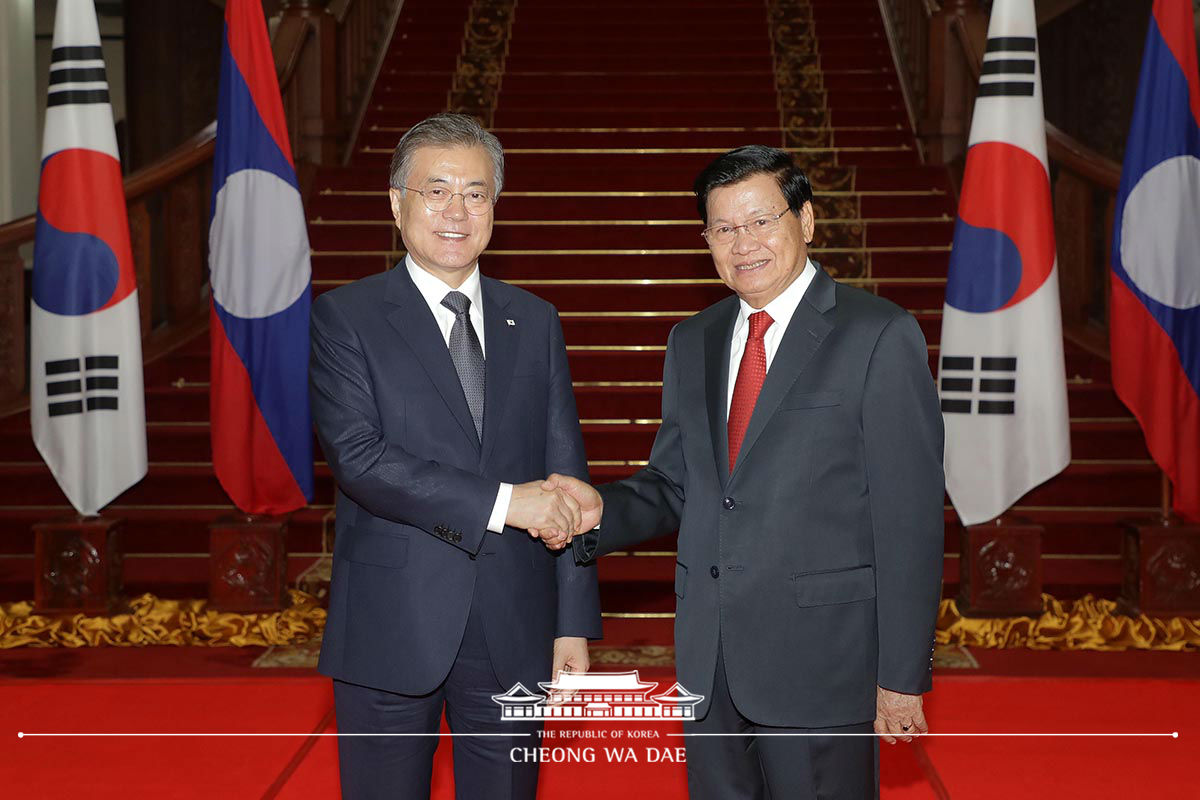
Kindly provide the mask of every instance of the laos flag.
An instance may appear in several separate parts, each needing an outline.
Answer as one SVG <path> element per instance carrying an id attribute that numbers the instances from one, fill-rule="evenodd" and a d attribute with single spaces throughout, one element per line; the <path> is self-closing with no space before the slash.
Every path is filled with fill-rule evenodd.
<path id="1" fill-rule="evenodd" d="M 1028 491 L 1063 470 L 1070 461 L 1069 428 L 1055 244 L 1033 0 L 997 0 L 993 5 L 973 118 L 947 282 L 940 356 L 939 387 L 946 432 L 945 468 L 948 494 L 965 526 L 998 517 Z"/>
<path id="2" fill-rule="evenodd" d="M 247 513 L 281 514 L 303 506 L 313 495 L 312 431 L 307 389 L 308 328 L 311 301 L 309 243 L 270 45 L 260 0 L 229 0 L 226 5 L 213 185 L 209 262 L 212 288 L 211 341 L 211 440 L 215 475 L 238 508 Z"/>
<path id="3" fill-rule="evenodd" d="M 35 445 L 77 513 L 91 516 L 147 474 L 147 455 L 139 307 L 124 193 L 104 60 L 93 0 L 58 0 L 54 27 L 37 210 L 30 324 L 30 379 L 31 425 Z"/>
<path id="4" fill-rule="evenodd" d="M 1140 421 L 1150 453 L 1174 484 L 1174 509 L 1183 517 L 1200 523 L 1200 83 L 1191 2 L 1187 0 L 1155 0 L 1146 40 L 1139 84 L 1115 210 L 1112 255 L 1110 326 L 1113 384 L 1118 395 Z"/>

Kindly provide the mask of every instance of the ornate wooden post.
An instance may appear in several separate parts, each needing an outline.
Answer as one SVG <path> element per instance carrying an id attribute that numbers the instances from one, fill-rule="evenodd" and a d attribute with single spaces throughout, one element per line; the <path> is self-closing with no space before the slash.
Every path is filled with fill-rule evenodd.
<path id="1" fill-rule="evenodd" d="M 98 517 L 76 517 L 61 520 L 38 523 L 33 526 L 35 537 L 35 608 L 38 613 L 63 613 L 108 614 L 114 611 L 119 601 L 122 572 L 122 557 L 120 543 L 123 520 Z"/>
<path id="2" fill-rule="evenodd" d="M 1123 612 L 1133 615 L 1143 614 L 1159 617 L 1200 617 L 1200 524 L 1190 524 L 1171 513 L 1171 488 L 1167 476 L 1163 473 L 1161 511 L 1156 520 L 1127 522 L 1124 526 L 1122 557 L 1124 569 L 1121 593 L 1118 604 Z"/>
<path id="3" fill-rule="evenodd" d="M 231 515 L 220 518 L 210 525 L 210 564 L 209 604 L 218 610 L 242 612 L 265 612 L 278 610 L 286 606 L 287 556 L 286 547 L 287 517 L 268 517 L 253 515 Z"/>
<path id="4" fill-rule="evenodd" d="M 339 139 L 341 120 L 338 111 L 338 40 L 337 21 L 328 9 L 329 0 L 288 0 L 282 8 L 281 35 L 312 36 L 312 42 L 301 50 L 298 62 L 294 64 L 275 64 L 283 84 L 290 80 L 293 69 L 297 72 L 295 85 L 307 87 L 304 92 L 289 93 L 293 108 L 284 113 L 295 116 L 295 125 L 291 127 L 298 139 L 291 142 L 293 151 L 303 160 L 318 164 L 335 164 L 339 156 Z"/>
<path id="5" fill-rule="evenodd" d="M 973 0 L 947 0 L 930 18 L 928 40 L 928 83 L 923 112 L 917 122 L 919 136 L 924 146 L 925 158 L 928 163 L 948 163 L 965 154 L 971 115 L 971 105 L 974 89 L 971 68 L 960 55 L 962 48 L 955 40 L 957 26 L 973 34 L 981 25 L 986 31 L 986 18 Z"/>
<path id="6" fill-rule="evenodd" d="M 1039 616 L 1042 611 L 1042 527 L 1022 518 L 1002 516 L 991 522 L 964 528 L 961 537 L 959 611 L 966 616 Z"/>
<path id="7" fill-rule="evenodd" d="M 23 391 L 26 383 L 26 335 L 25 276 L 24 265 L 18 251 L 19 244 L 0 245 L 0 405 L 19 397 Z"/>

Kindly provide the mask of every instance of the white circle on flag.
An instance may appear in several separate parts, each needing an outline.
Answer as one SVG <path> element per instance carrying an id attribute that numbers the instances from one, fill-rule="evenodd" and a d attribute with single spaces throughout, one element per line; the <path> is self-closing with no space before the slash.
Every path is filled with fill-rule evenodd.
<path id="1" fill-rule="evenodd" d="M 261 318 L 277 313 L 291 306 L 306 288 L 310 279 L 310 252 L 301 197 L 294 187 L 274 174 L 263 170 L 245 169 L 231 174 L 217 194 L 209 237 L 211 282 L 215 301 L 229 313 L 242 318 Z"/>
<path id="2" fill-rule="evenodd" d="M 1131 190 L 1124 207 L 1121 223 L 1121 259 L 1127 273 L 1140 290 L 1159 303 L 1178 309 L 1186 309 L 1200 305 L 1200 221 L 1195 214 L 1200 205 L 1200 160 L 1190 154 L 1167 159 L 1148 170 Z"/>

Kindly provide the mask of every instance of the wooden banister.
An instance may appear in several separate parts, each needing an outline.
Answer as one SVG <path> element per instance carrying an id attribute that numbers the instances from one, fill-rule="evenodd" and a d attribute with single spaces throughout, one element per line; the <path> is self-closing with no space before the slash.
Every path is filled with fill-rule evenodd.
<path id="1" fill-rule="evenodd" d="M 271 43 L 292 148 L 303 193 L 317 164 L 338 162 L 369 89 L 370 69 L 389 40 L 402 0 L 294 0 L 285 3 Z M 166 353 L 202 331 L 207 317 L 207 241 L 215 131 L 214 122 L 157 162 L 126 177 L 124 185 L 140 305 L 144 353 L 147 362 Z M 0 417 L 27 406 L 28 316 L 30 297 L 23 249 L 34 242 L 37 216 L 31 215 L 0 226 Z"/>
<path id="2" fill-rule="evenodd" d="M 965 158 L 976 91 L 985 52 L 987 17 L 977 0 L 879 0 L 922 155 L 927 162 L 947 164 L 954 178 L 960 177 Z M 1095 354 L 1108 358 L 1108 305 L 1109 257 L 1116 194 L 1120 179 L 1120 166 L 1047 122 L 1046 134 L 1054 212 L 1064 335 Z M 1051 19 L 1077 3 L 1067 0 L 1038 3 L 1039 22 Z M 914 45 L 927 47 L 925 53 L 913 52 Z"/>

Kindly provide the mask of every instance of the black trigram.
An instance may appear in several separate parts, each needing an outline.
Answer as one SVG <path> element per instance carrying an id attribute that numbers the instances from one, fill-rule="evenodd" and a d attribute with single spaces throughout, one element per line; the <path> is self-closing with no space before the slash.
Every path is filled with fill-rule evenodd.
<path id="1" fill-rule="evenodd" d="M 1033 80 L 1036 70 L 1036 37 L 993 37 L 988 39 L 978 92 L 978 97 L 1001 96 L 1033 96 L 1035 85 Z M 996 76 L 1000 80 L 992 81 L 983 81 L 987 76 Z"/>
<path id="2" fill-rule="evenodd" d="M 98 355 L 78 358 L 49 361 L 44 364 L 47 380 L 48 412 L 50 417 L 82 413 L 86 411 L 118 410 L 118 373 L 119 360 L 117 355 Z"/>
<path id="3" fill-rule="evenodd" d="M 980 369 L 976 369 L 977 358 L 968 356 L 943 356 L 941 360 L 940 387 L 942 396 L 941 407 L 943 412 L 969 414 L 973 412 L 981 414 L 1015 414 L 1016 357 L 982 357 L 978 359 Z"/>
<path id="4" fill-rule="evenodd" d="M 91 104 L 110 103 L 110 98 L 101 46 L 70 46 L 53 48 L 49 81 L 47 105 L 54 106 L 72 104 Z"/>

